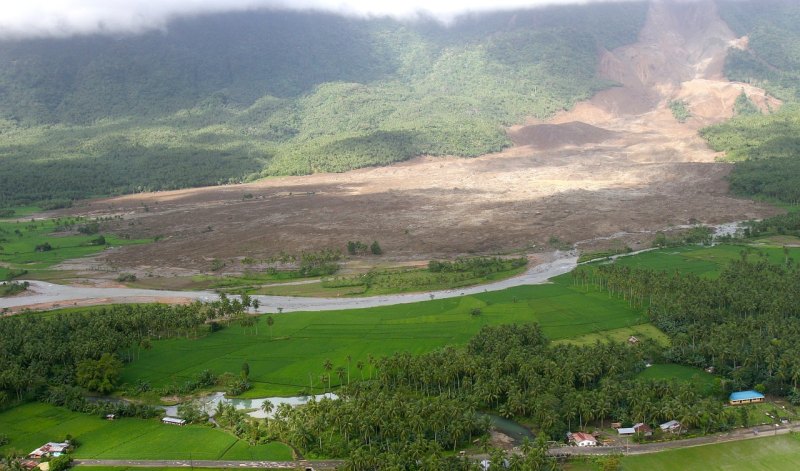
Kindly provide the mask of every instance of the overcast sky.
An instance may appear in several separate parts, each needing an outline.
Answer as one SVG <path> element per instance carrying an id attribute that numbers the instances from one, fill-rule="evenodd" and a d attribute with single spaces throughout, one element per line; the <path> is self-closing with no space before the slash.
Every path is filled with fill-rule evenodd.
<path id="1" fill-rule="evenodd" d="M 537 6 L 548 4 L 583 3 L 602 0 L 382 0 L 3 0 L 0 12 L 0 36 L 9 37 L 61 36 L 99 32 L 124 33 L 134 33 L 146 30 L 163 28 L 171 18 L 193 14 L 265 8 L 317 9 L 355 15 L 389 15 L 405 18 L 414 18 L 420 11 L 448 22 L 458 13 Z"/>

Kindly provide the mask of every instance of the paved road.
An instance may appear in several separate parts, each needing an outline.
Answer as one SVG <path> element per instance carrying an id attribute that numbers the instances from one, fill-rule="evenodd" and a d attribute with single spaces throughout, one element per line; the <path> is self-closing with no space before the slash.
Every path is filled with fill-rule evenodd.
<path id="1" fill-rule="evenodd" d="M 632 444 L 625 446 L 577 447 L 571 446 L 551 449 L 549 454 L 558 456 L 599 455 L 605 455 L 617 453 L 632 455 L 655 453 L 672 449 L 686 448 L 721 443 L 763 438 L 800 431 L 800 424 L 795 425 L 783 425 L 779 427 L 772 425 L 759 426 L 735 430 L 725 433 L 714 434 L 701 437 L 662 442 L 639 444 Z"/>
<path id="2" fill-rule="evenodd" d="M 557 252 L 552 261 L 540 264 L 531 268 L 522 275 L 488 284 L 453 290 L 356 298 L 320 298 L 277 296 L 252 296 L 260 301 L 259 312 L 266 313 L 284 312 L 317 311 L 364 308 L 419 302 L 501 290 L 516 286 L 542 284 L 552 277 L 570 272 L 577 266 L 578 257 L 575 253 Z M 90 302 L 97 303 L 99 299 L 105 304 L 121 303 L 164 302 L 187 300 L 211 301 L 219 298 L 216 293 L 208 291 L 173 291 L 125 288 L 96 288 L 59 285 L 40 281 L 29 281 L 30 285 L 29 292 L 24 295 L 7 298 L 0 298 L 0 309 L 53 304 L 65 306 Z"/>
<path id="3" fill-rule="evenodd" d="M 82 460 L 74 460 L 74 464 L 82 466 L 121 467 L 164 468 L 181 468 L 185 467 L 204 468 L 246 468 L 269 469 L 303 469 L 310 466 L 315 470 L 331 470 L 343 465 L 345 461 L 337 460 L 311 461 L 222 461 L 200 460 L 98 460 L 90 459 Z"/>

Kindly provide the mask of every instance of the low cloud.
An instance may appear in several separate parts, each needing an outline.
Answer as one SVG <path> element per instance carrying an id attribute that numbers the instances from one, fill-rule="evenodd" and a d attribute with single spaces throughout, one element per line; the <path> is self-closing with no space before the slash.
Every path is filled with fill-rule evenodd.
<path id="1" fill-rule="evenodd" d="M 0 13 L 0 36 L 17 38 L 36 37 L 59 37 L 94 33 L 127 34 L 165 28 L 170 20 L 178 17 L 202 14 L 260 9 L 320 10 L 349 15 L 368 16 L 390 16 L 407 19 L 412 19 L 420 15 L 431 16 L 448 22 L 461 13 L 540 6 L 544 5 L 586 3 L 605 0 L 430 0 L 385 1 L 367 0 L 99 0 L 13 0 L 5 5 Z"/>

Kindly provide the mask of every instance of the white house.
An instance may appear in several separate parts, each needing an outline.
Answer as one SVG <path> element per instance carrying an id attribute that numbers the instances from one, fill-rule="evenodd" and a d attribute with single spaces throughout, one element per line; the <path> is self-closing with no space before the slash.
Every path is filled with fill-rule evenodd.
<path id="1" fill-rule="evenodd" d="M 676 420 L 671 420 L 671 421 L 664 423 L 660 425 L 660 429 L 664 432 L 676 433 L 680 432 L 681 428 L 681 423 Z"/>
<path id="2" fill-rule="evenodd" d="M 574 443 L 576 446 L 581 447 L 597 446 L 597 441 L 595 437 L 587 433 L 580 432 L 570 433 L 569 438 L 570 442 Z"/>
<path id="3" fill-rule="evenodd" d="M 636 429 L 631 427 L 629 428 L 621 428 L 617 429 L 619 435 L 622 436 L 628 436 L 635 435 L 636 433 Z"/>
<path id="4" fill-rule="evenodd" d="M 186 421 L 183 419 L 172 417 L 166 417 L 162 418 L 162 423 L 172 425 L 179 425 L 181 426 L 186 424 Z"/>

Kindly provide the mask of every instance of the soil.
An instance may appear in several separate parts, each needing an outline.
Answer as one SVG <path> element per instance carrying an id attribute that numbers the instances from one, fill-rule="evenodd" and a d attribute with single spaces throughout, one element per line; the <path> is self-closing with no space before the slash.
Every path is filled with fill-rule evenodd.
<path id="1" fill-rule="evenodd" d="M 620 83 L 546 122 L 531 120 L 508 130 L 515 145 L 500 153 L 470 159 L 424 156 L 399 164 L 344 173 L 268 179 L 248 184 L 142 194 L 88 201 L 72 209 L 54 213 L 123 217 L 105 224 L 105 230 L 134 237 L 161 237 L 155 244 L 119 248 L 91 261 L 111 272 L 190 274 L 209 270 L 213 259 L 225 260 L 231 270 L 242 257 L 264 258 L 283 252 L 294 253 L 325 248 L 343 248 L 348 240 L 379 241 L 385 253 L 381 260 L 416 260 L 476 253 L 528 252 L 545 247 L 554 238 L 571 243 L 623 233 L 638 234 L 696 222 L 711 224 L 769 216 L 779 212 L 768 205 L 731 197 L 726 180 L 732 166 L 716 161 L 719 156 L 698 136 L 698 129 L 731 117 L 735 98 L 743 91 L 763 108 L 779 108 L 780 102 L 752 85 L 726 82 L 721 72 L 728 47 L 747 47 L 746 38 L 737 38 L 717 14 L 713 1 L 689 3 L 654 2 L 638 43 L 601 53 L 598 74 Z M 685 99 L 692 116 L 685 124 L 675 121 L 667 103 Z M 625 241 L 635 249 L 649 244 L 649 237 L 636 235 Z"/>

